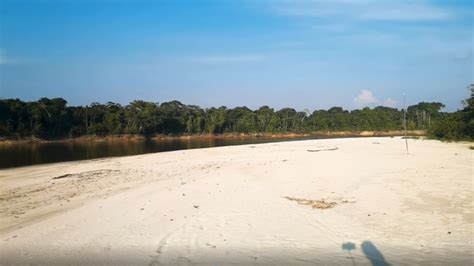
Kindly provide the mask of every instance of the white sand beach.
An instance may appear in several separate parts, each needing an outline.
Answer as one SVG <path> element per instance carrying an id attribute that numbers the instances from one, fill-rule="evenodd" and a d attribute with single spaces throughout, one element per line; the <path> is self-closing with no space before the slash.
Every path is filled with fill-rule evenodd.
<path id="1" fill-rule="evenodd" d="M 405 264 L 470 265 L 474 258 L 474 200 L 473 151 L 468 143 L 446 143 L 429 140 L 409 140 L 410 153 L 406 155 L 404 139 L 398 138 L 349 138 L 342 139 L 310 140 L 177 151 L 116 158 L 60 163 L 0 170 L 0 264 L 101 264 L 186 265 L 269 264 L 276 265 L 323 264 L 352 265 L 401 265 Z"/>

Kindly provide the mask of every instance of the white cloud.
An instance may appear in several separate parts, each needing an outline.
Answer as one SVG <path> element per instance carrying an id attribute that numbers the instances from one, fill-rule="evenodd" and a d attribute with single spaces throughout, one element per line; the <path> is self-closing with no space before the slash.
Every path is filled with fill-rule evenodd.
<path id="1" fill-rule="evenodd" d="M 390 98 L 387 98 L 383 103 L 382 105 L 385 106 L 394 108 L 395 107 L 396 107 L 397 102 L 394 100 Z"/>
<path id="2" fill-rule="evenodd" d="M 202 56 L 189 58 L 188 62 L 189 61 L 193 63 L 212 64 L 224 64 L 245 63 L 249 63 L 260 62 L 264 60 L 264 57 L 261 55 L 211 55 L 209 56 Z"/>
<path id="3" fill-rule="evenodd" d="M 378 103 L 379 102 L 374 96 L 372 92 L 368 90 L 361 90 L 359 94 L 354 98 L 354 103 L 359 106 L 366 106 L 372 104 Z"/>
<path id="4" fill-rule="evenodd" d="M 380 105 L 394 108 L 396 106 L 397 102 L 394 100 L 390 98 L 388 98 L 382 101 L 376 98 L 371 91 L 367 90 L 361 90 L 360 92 L 353 100 L 357 108 L 358 107 L 362 107 Z"/>

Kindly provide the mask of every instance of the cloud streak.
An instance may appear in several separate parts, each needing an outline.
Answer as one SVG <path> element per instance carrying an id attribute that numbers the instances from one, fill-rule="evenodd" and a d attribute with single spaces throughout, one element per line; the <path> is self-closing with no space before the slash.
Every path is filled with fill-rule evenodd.
<path id="1" fill-rule="evenodd" d="M 207 55 L 209 56 L 204 56 L 192 57 L 187 60 L 192 63 L 209 64 L 227 64 L 248 63 L 252 63 L 261 62 L 264 60 L 264 56 L 260 55 Z"/>
<path id="2" fill-rule="evenodd" d="M 455 17 L 455 13 L 450 9 L 424 1 L 409 1 L 371 0 L 362 0 L 358 1 L 352 0 L 293 0 L 291 1 L 285 0 L 279 1 L 268 1 L 270 9 L 277 14 L 288 16 L 300 16 L 339 19 L 344 19 L 366 21 L 442 21 L 451 19 Z"/>
<path id="3" fill-rule="evenodd" d="M 19 63 L 19 61 L 6 56 L 5 53 L 4 49 L 0 49 L 0 65 L 4 65 L 17 64 Z"/>

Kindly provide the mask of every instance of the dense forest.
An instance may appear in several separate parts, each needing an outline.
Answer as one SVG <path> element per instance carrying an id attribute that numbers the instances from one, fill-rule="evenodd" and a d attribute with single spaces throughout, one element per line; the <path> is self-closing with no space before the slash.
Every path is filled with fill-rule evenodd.
<path id="1" fill-rule="evenodd" d="M 125 106 L 111 102 L 104 104 L 96 103 L 86 106 L 68 106 L 67 101 L 61 98 L 43 98 L 33 102 L 25 102 L 18 99 L 0 99 L 0 136 L 22 138 L 29 137 L 47 139 L 52 139 L 90 135 L 145 134 L 183 135 L 202 134 L 247 133 L 308 133 L 318 131 L 382 131 L 403 129 L 403 110 L 381 106 L 349 111 L 339 107 L 333 107 L 328 110 L 300 111 L 290 108 L 284 108 L 276 111 L 266 105 L 255 110 L 244 107 L 228 108 L 224 107 L 204 109 L 194 105 L 186 105 L 178 101 L 164 102 L 160 104 L 138 100 L 132 102 Z M 428 130 L 433 137 L 448 139 L 474 139 L 473 104 L 474 85 L 470 85 L 471 96 L 465 102 L 465 108 L 459 111 L 450 113 L 440 112 L 444 105 L 438 102 L 423 102 L 407 107 L 407 126 L 409 130 L 418 129 Z"/>

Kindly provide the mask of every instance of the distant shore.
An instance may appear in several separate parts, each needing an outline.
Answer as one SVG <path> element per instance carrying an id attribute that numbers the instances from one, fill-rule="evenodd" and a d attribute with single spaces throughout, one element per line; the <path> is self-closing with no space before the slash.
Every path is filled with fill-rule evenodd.
<path id="1" fill-rule="evenodd" d="M 403 136 L 405 131 L 399 130 L 395 131 L 320 131 L 308 133 L 236 133 L 214 134 L 186 135 L 148 135 L 130 134 L 112 135 L 106 136 L 88 135 L 76 137 L 57 139 L 44 139 L 31 137 L 27 138 L 10 137 L 0 136 L 0 145 L 10 145 L 36 143 L 85 142 L 103 142 L 126 141 L 142 141 L 146 140 L 163 141 L 180 140 L 203 139 L 244 139 L 267 138 L 281 139 L 304 138 L 324 138 L 347 137 L 372 137 Z M 422 130 L 409 130 L 406 135 L 413 136 L 426 136 L 426 131 Z"/>

